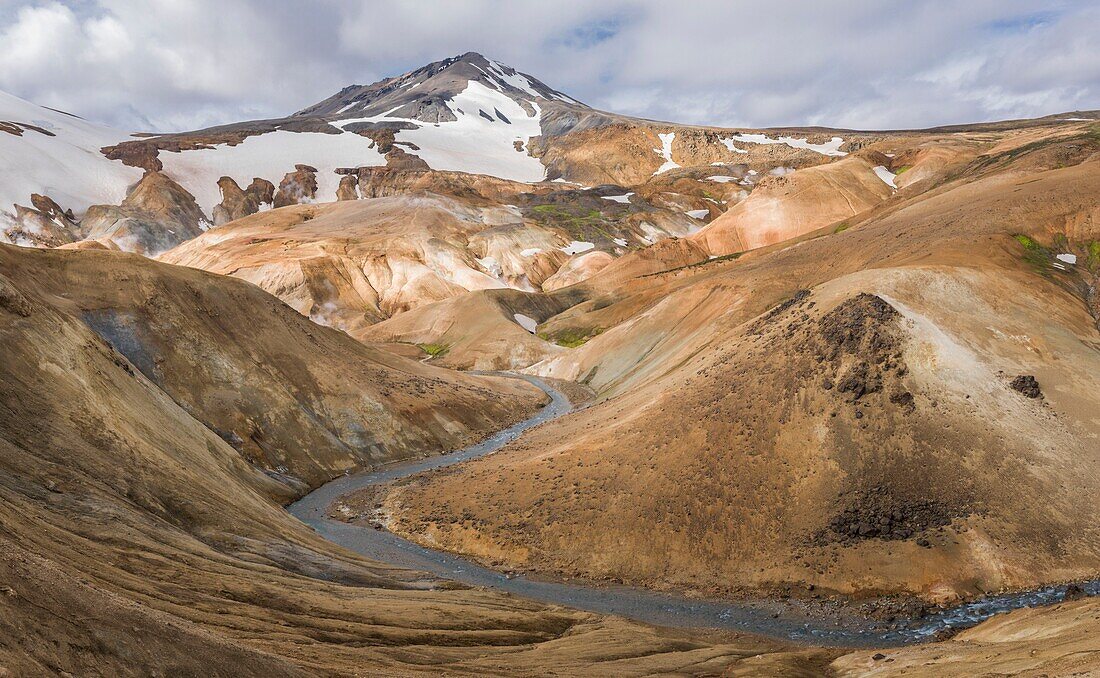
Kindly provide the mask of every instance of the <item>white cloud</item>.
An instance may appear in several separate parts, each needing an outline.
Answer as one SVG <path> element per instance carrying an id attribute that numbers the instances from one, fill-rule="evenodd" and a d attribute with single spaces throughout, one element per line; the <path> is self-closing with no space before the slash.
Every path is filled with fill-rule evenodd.
<path id="1" fill-rule="evenodd" d="M 1100 10 L 1092 0 L 1061 0 L 1038 4 L 1023 0 L 919 0 L 892 2 L 789 0 L 779 3 L 708 0 L 671 4 L 662 0 L 515 2 L 504 0 L 455 0 L 427 5 L 409 0 L 349 0 L 303 3 L 286 0 L 83 0 L 66 3 L 29 0 L 0 0 L 0 88 L 33 101 L 127 128 L 180 129 L 290 113 L 323 98 L 349 83 L 363 84 L 468 50 L 479 51 L 516 67 L 592 105 L 624 113 L 687 122 L 750 126 L 813 124 L 867 128 L 924 126 L 1100 107 Z"/>

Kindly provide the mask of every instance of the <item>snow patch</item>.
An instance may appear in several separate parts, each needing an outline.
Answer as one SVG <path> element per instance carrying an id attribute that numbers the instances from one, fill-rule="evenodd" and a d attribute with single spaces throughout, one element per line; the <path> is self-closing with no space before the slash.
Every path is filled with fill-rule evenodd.
<path id="1" fill-rule="evenodd" d="M 737 181 L 737 177 L 718 175 L 714 176 L 706 177 L 707 180 L 716 182 L 721 183 L 727 183 Z"/>
<path id="2" fill-rule="evenodd" d="M 746 154 L 749 152 L 747 150 L 736 147 L 733 145 L 734 139 L 730 138 L 720 138 L 719 140 L 722 144 L 726 146 L 729 151 L 736 153 Z"/>
<path id="3" fill-rule="evenodd" d="M 544 181 L 546 169 L 538 159 L 515 151 L 514 142 L 528 143 L 531 137 L 541 135 L 541 109 L 532 101 L 535 113 L 531 116 L 512 98 L 477 81 L 470 81 L 463 91 L 446 103 L 457 120 L 435 124 L 392 116 L 397 108 L 380 115 L 343 119 L 337 125 L 342 129 L 354 123 L 403 122 L 415 125 L 415 129 L 398 130 L 395 135 L 396 142 L 411 142 L 420 148 L 414 153 L 435 169 L 483 174 L 524 182 Z M 222 199 L 216 183 L 220 176 L 229 175 L 243 185 L 257 175 L 277 183 L 298 163 L 317 167 L 318 201 L 325 202 L 334 200 L 339 177 L 333 171 L 340 167 L 379 166 L 387 164 L 371 139 L 354 133 L 332 134 L 277 131 L 249 137 L 236 146 L 222 145 L 209 149 L 160 154 L 166 171 L 192 193 L 207 213 Z M 511 124 L 481 116 L 479 110 L 498 111 L 510 120 Z"/>
<path id="4" fill-rule="evenodd" d="M 498 78 L 507 84 L 528 94 L 533 97 L 538 98 L 541 96 L 533 87 L 529 80 L 517 71 L 510 75 L 505 72 L 506 67 L 498 62 L 490 60 L 489 67 Z"/>
<path id="5" fill-rule="evenodd" d="M 1056 254 L 1056 259 L 1071 265 L 1076 265 L 1077 260 L 1077 256 L 1075 254 L 1067 253 Z"/>
<path id="6" fill-rule="evenodd" d="M 682 166 L 672 160 L 672 144 L 675 138 L 675 133 L 660 133 L 658 136 L 662 144 L 661 148 L 657 148 L 653 149 L 656 153 L 660 154 L 665 161 L 654 173 L 654 176 Z"/>
<path id="7" fill-rule="evenodd" d="M 503 274 L 500 263 L 493 256 L 487 256 L 484 258 L 475 258 L 479 265 L 495 278 L 501 278 Z"/>
<path id="8" fill-rule="evenodd" d="M 697 210 L 691 210 L 684 212 L 689 216 L 695 219 L 702 219 L 709 215 L 709 210 L 705 209 L 699 209 Z"/>
<path id="9" fill-rule="evenodd" d="M 529 155 L 515 152 L 514 142 L 519 141 L 526 146 L 531 138 L 541 134 L 541 110 L 537 103 L 530 102 L 535 112 L 531 116 L 513 99 L 476 81 L 470 81 L 466 89 L 447 104 L 458 120 L 411 130 L 401 130 L 395 136 L 397 141 L 414 143 L 421 149 L 414 153 L 427 162 L 433 169 L 485 174 L 522 182 L 537 182 L 545 179 L 546 171 L 540 160 Z M 476 113 L 479 108 L 499 111 L 510 120 L 511 124 L 487 120 Z M 458 109 L 471 111 L 475 113 L 460 113 Z"/>
<path id="10" fill-rule="evenodd" d="M 579 241 L 574 240 L 568 245 L 559 249 L 567 254 L 572 255 L 588 251 L 594 249 L 595 245 L 591 242 Z"/>
<path id="11" fill-rule="evenodd" d="M 897 188 L 895 181 L 896 175 L 888 170 L 885 166 L 880 165 L 874 167 L 873 170 L 877 177 L 893 189 Z"/>
<path id="12" fill-rule="evenodd" d="M 541 252 L 541 248 L 533 248 L 525 249 L 520 252 L 520 255 L 524 257 L 530 257 L 535 255 Z"/>
<path id="13" fill-rule="evenodd" d="M 535 334 L 538 322 L 536 320 L 530 317 L 520 313 L 515 313 L 513 317 L 518 324 L 530 333 Z"/>
<path id="14" fill-rule="evenodd" d="M 626 247 L 628 244 L 626 240 L 621 238 L 614 238 L 613 241 L 615 244 L 621 247 Z"/>
<path id="15" fill-rule="evenodd" d="M 634 195 L 633 191 L 622 195 L 608 196 L 602 196 L 604 199 L 621 203 L 628 204 L 630 203 L 630 196 Z"/>

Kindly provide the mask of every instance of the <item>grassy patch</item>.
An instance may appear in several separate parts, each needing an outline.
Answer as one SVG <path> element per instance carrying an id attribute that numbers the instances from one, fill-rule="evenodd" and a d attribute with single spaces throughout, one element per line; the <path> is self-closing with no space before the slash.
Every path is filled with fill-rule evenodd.
<path id="1" fill-rule="evenodd" d="M 569 212 L 563 208 L 557 205 L 538 205 L 532 208 L 532 212 L 541 216 L 558 216 L 562 215 L 571 216 Z"/>
<path id="2" fill-rule="evenodd" d="M 1100 241 L 1091 241 L 1086 248 L 1087 255 L 1085 264 L 1089 271 L 1096 273 L 1096 272 L 1100 272 Z"/>
<path id="3" fill-rule="evenodd" d="M 1049 249 L 1025 234 L 1015 234 L 1013 237 L 1024 249 L 1023 259 L 1038 273 L 1045 275 L 1049 274 L 1052 269 L 1051 264 L 1053 257 Z"/>
<path id="4" fill-rule="evenodd" d="M 903 165 L 895 172 L 895 176 L 899 176 L 905 172 L 912 168 L 912 166 L 910 165 Z"/>
<path id="5" fill-rule="evenodd" d="M 1041 251 L 1046 250 L 1042 246 L 1025 234 L 1015 234 L 1013 237 L 1023 246 L 1025 250 L 1032 251 Z"/>
<path id="6" fill-rule="evenodd" d="M 449 346 L 444 344 L 430 343 L 417 344 L 418 347 L 432 358 L 443 356 L 448 352 Z"/>
<path id="7" fill-rule="evenodd" d="M 834 234 L 843 232 L 844 231 L 851 227 L 850 226 L 849 222 L 846 221 L 839 224 L 834 230 Z"/>
<path id="8" fill-rule="evenodd" d="M 618 231 L 612 226 L 613 222 L 604 217 L 603 213 L 597 209 L 586 209 L 582 207 L 551 204 L 533 206 L 530 211 L 531 216 L 542 223 L 564 229 L 578 240 L 587 241 L 596 240 L 601 237 L 610 240 L 618 236 L 612 231 Z"/>
<path id="9" fill-rule="evenodd" d="M 603 331 L 600 327 L 594 330 L 583 331 L 574 329 L 564 330 L 551 337 L 550 335 L 540 334 L 540 338 L 566 348 L 575 348 L 584 344 L 595 336 L 599 335 Z"/>

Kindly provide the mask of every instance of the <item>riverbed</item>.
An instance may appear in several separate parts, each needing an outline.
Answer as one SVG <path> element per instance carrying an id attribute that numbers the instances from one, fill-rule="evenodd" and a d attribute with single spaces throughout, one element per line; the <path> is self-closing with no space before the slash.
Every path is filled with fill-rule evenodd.
<path id="1" fill-rule="evenodd" d="M 849 647 L 879 647 L 903 645 L 930 640 L 942 632 L 965 628 L 1012 609 L 1057 603 L 1064 599 L 1066 586 L 1053 586 L 1031 591 L 991 596 L 920 617 L 887 622 L 860 614 L 842 605 L 832 609 L 805 606 L 784 600 L 760 598 L 733 601 L 703 600 L 623 586 L 608 586 L 574 582 L 550 581 L 493 570 L 458 555 L 426 548 L 387 531 L 343 522 L 328 517 L 329 508 L 338 498 L 362 488 L 386 483 L 414 474 L 467 461 L 497 451 L 529 429 L 568 413 L 572 409 L 566 396 L 540 379 L 528 375 L 497 375 L 523 379 L 548 393 L 552 401 L 530 418 L 501 431 L 476 444 L 449 454 L 410 461 L 332 480 L 288 507 L 288 511 L 328 540 L 374 560 L 419 571 L 467 585 L 485 587 L 543 602 L 612 615 L 666 627 L 726 629 L 824 646 Z M 1087 596 L 1100 594 L 1100 580 L 1079 584 Z"/>

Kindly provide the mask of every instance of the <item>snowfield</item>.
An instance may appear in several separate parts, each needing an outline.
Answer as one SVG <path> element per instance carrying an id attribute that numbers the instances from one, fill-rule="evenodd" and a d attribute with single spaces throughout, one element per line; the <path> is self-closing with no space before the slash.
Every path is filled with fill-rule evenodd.
<path id="1" fill-rule="evenodd" d="M 843 138 L 833 136 L 829 142 L 822 144 L 811 144 L 805 138 L 799 139 L 792 137 L 781 136 L 776 139 L 771 138 L 764 134 L 749 134 L 741 133 L 728 140 L 744 143 L 750 143 L 766 145 L 773 144 L 782 144 L 794 148 L 808 150 L 832 157 L 842 157 L 848 153 L 838 150 L 844 142 Z M 727 143 L 727 148 L 732 146 Z"/>
<path id="2" fill-rule="evenodd" d="M 305 164 L 317 168 L 318 202 L 334 201 L 339 178 L 333 171 L 338 167 L 349 167 L 385 165 L 385 157 L 372 147 L 372 139 L 355 134 L 332 134 L 277 131 L 249 137 L 236 146 L 220 145 L 213 148 L 171 153 L 162 151 L 159 155 L 166 173 L 194 195 L 201 208 L 209 217 L 214 206 L 222 201 L 217 181 L 222 176 L 230 176 L 242 187 L 250 183 L 253 177 L 263 177 L 277 186 L 285 174 L 294 171 L 295 164 Z"/>
<path id="3" fill-rule="evenodd" d="M 541 134 L 541 111 L 536 101 L 530 102 L 536 113 L 529 117 L 519 104 L 504 94 L 475 81 L 469 81 L 467 89 L 447 103 L 458 120 L 433 125 L 415 121 L 421 127 L 414 130 L 403 130 L 397 133 L 396 140 L 415 143 L 421 150 L 412 152 L 424 159 L 433 169 L 485 174 L 522 182 L 537 182 L 545 179 L 546 171 L 540 160 L 529 155 L 526 150 L 517 151 L 513 142 L 520 141 L 525 150 L 530 139 Z M 500 111 L 510 122 L 495 119 L 490 121 L 480 115 L 478 110 L 483 110 L 492 117 L 496 118 L 494 111 Z"/>
<path id="4" fill-rule="evenodd" d="M 524 148 L 531 137 L 541 134 L 541 111 L 534 101 L 535 115 L 529 116 L 519 104 L 504 94 L 471 80 L 466 89 L 446 103 L 458 120 L 441 123 L 430 123 L 383 114 L 378 116 L 349 118 L 332 123 L 341 128 L 359 122 L 404 122 L 416 125 L 416 129 L 397 131 L 395 141 L 414 143 L 421 150 L 409 151 L 424 160 L 434 169 L 484 174 L 525 182 L 536 182 L 545 179 L 545 168 L 539 160 L 515 149 L 515 142 L 521 142 Z M 167 172 L 191 192 L 208 215 L 221 198 L 216 182 L 223 175 L 230 176 L 243 186 L 259 175 L 276 184 L 299 163 L 317 167 L 318 202 L 334 201 L 339 178 L 333 171 L 340 167 L 381 166 L 386 164 L 385 157 L 374 148 L 372 139 L 349 132 L 334 134 L 277 131 L 247 138 L 236 146 L 222 145 L 209 149 L 159 154 Z"/>
<path id="5" fill-rule="evenodd" d="M 0 131 L 0 224 L 5 218 L 5 212 L 14 214 L 13 204 L 31 206 L 30 195 L 36 193 L 48 195 L 64 209 L 71 209 L 79 216 L 92 204 L 118 204 L 125 198 L 127 189 L 141 178 L 143 171 L 108 159 L 100 153 L 100 148 L 127 139 L 127 134 L 108 127 L 88 122 L 78 117 L 44 108 L 0 91 L 0 121 L 36 126 L 51 132 L 53 137 L 31 129 L 24 130 L 22 137 Z"/>

